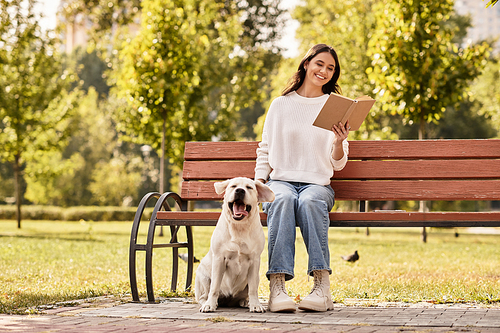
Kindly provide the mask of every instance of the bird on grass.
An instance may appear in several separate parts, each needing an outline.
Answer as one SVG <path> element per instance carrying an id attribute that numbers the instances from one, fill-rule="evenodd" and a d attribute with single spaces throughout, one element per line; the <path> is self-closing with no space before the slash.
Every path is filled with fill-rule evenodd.
<path id="1" fill-rule="evenodd" d="M 178 254 L 178 257 L 187 262 L 188 260 L 188 254 L 186 253 L 180 253 L 182 254 Z M 200 260 L 195 257 L 194 258 L 194 263 L 200 262 Z"/>
<path id="2" fill-rule="evenodd" d="M 359 259 L 359 255 L 357 250 L 352 254 L 344 256 L 341 256 L 342 259 L 349 262 L 354 262 L 358 260 Z"/>

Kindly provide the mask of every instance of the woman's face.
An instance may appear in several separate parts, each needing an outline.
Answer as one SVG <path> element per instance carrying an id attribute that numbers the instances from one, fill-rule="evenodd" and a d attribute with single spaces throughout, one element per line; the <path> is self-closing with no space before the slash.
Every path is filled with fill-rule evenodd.
<path id="1" fill-rule="evenodd" d="M 306 70 L 306 74 L 304 83 L 308 81 L 313 84 L 321 87 L 330 81 L 335 71 L 335 61 L 332 55 L 328 52 L 323 52 L 318 54 L 308 62 L 305 63 L 304 66 Z"/>

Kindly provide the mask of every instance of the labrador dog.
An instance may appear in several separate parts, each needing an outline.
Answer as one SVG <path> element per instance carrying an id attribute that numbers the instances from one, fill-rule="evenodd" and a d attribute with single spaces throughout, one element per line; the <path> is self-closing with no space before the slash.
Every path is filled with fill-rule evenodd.
<path id="1" fill-rule="evenodd" d="M 212 235 L 209 252 L 201 261 L 196 273 L 195 286 L 195 293 L 196 301 L 201 305 L 200 312 L 214 312 L 218 305 L 249 307 L 250 312 L 266 312 L 258 298 L 260 257 L 265 245 L 265 238 L 259 215 L 258 202 L 272 202 L 275 196 L 270 188 L 258 181 L 240 177 L 214 184 L 216 193 L 221 194 L 225 192 L 221 214 Z"/>

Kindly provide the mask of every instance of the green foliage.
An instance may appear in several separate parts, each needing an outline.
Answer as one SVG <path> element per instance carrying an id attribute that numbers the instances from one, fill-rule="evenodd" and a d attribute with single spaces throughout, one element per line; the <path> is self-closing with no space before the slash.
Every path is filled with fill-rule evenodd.
<path id="1" fill-rule="evenodd" d="M 174 187 L 178 182 L 176 175 L 181 168 L 184 142 L 190 140 L 232 140 L 242 137 L 253 139 L 250 129 L 263 110 L 260 104 L 267 96 L 268 76 L 280 58 L 279 51 L 273 44 L 280 36 L 282 24 L 279 0 L 237 0 L 218 2 L 204 0 L 168 1 L 149 0 L 145 1 L 129 0 L 95 1 L 76 0 L 64 6 L 62 11 L 67 20 L 66 24 L 82 24 L 78 20 L 82 15 L 91 22 L 88 26 L 90 37 L 88 50 L 94 50 L 110 70 L 102 75 L 114 89 L 110 97 L 115 105 L 113 118 L 120 140 L 152 146 L 158 155 L 167 157 L 172 177 L 170 181 Z M 165 135 L 165 152 L 160 148 L 164 131 Z M 82 76 L 86 71 L 98 67 L 93 65 L 79 72 Z"/>
<path id="2" fill-rule="evenodd" d="M 69 24 L 81 24 L 81 18 L 86 17 L 85 26 L 89 27 L 88 33 L 91 37 L 89 41 L 89 48 L 98 50 L 104 48 L 109 45 L 111 32 L 112 28 L 117 26 L 124 26 L 129 24 L 133 24 L 139 13 L 141 8 L 141 0 L 98 0 L 94 1 L 82 0 L 74 0 L 70 2 L 64 2 L 60 12 L 65 18 L 60 27 L 63 32 Z"/>
<path id="3" fill-rule="evenodd" d="M 112 74 L 118 95 L 129 102 L 131 109 L 116 114 L 119 130 L 124 132 L 136 142 L 148 143 L 159 152 L 162 127 L 166 122 L 166 154 L 179 168 L 182 162 L 182 156 L 185 140 L 211 140 L 213 136 L 225 141 L 235 139 L 238 132 L 235 126 L 239 118 L 239 110 L 253 106 L 254 101 L 263 98 L 266 75 L 277 56 L 259 46 L 259 41 L 251 38 L 252 28 L 249 38 L 245 37 L 245 26 L 241 24 L 241 15 L 236 2 L 223 3 L 210 1 L 193 0 L 189 1 L 144 1 L 142 5 L 141 28 L 136 36 L 125 40 L 118 52 L 119 64 L 115 64 L 116 71 Z"/>
<path id="4" fill-rule="evenodd" d="M 109 129 L 109 121 L 100 110 L 96 92 L 92 88 L 87 95 L 80 95 L 79 105 L 75 109 L 72 115 L 72 134 L 62 151 L 42 152 L 32 155 L 30 164 L 25 171 L 25 177 L 28 184 L 26 198 L 37 204 L 48 204 L 66 206 L 85 204 L 90 204 L 91 196 L 88 186 L 94 165 L 100 160 L 109 159 L 113 145 L 113 136 Z"/>
<path id="5" fill-rule="evenodd" d="M 68 201 L 65 197 L 74 185 L 74 178 L 76 171 L 82 168 L 85 163 L 81 155 L 77 154 L 72 155 L 69 159 L 63 159 L 61 151 L 50 151 L 46 152 L 36 152 L 31 158 L 31 163 L 28 164 L 25 170 L 25 177 L 27 184 L 27 189 L 24 197 L 35 204 L 58 204 L 63 205 Z"/>
<path id="6" fill-rule="evenodd" d="M 66 221 L 126 221 L 130 222 L 134 219 L 136 208 L 132 207 L 104 206 L 80 206 L 65 208 L 54 206 L 29 205 L 24 207 L 22 214 L 22 218 L 25 220 L 43 220 Z M 10 205 L 0 205 L 0 219 L 9 220 L 15 219 L 15 207 Z M 144 215 L 144 219 L 149 219 L 152 209 L 147 209 Z"/>
<path id="7" fill-rule="evenodd" d="M 64 92 L 76 78 L 71 72 L 62 70 L 61 58 L 58 54 L 57 40 L 48 32 L 42 31 L 38 23 L 39 18 L 34 11 L 35 0 L 14 0 L 10 1 L 2 0 L 0 4 L 0 120 L 0 144 L 2 148 L 0 159 L 14 164 L 16 202 L 20 211 L 22 198 L 21 193 L 22 166 L 37 151 L 59 150 L 66 141 L 72 129 L 68 125 L 76 100 Z M 18 212 L 18 227 L 21 227 L 20 215 Z"/>
<path id="8" fill-rule="evenodd" d="M 97 164 L 92 176 L 92 182 L 89 188 L 95 199 L 99 204 L 114 205 L 122 205 L 127 202 L 132 202 L 134 198 L 131 195 L 137 194 L 137 185 L 141 183 L 142 158 L 136 157 L 128 160 L 122 156 L 113 158 L 108 162 L 101 162 Z"/>
<path id="9" fill-rule="evenodd" d="M 226 34 L 224 21 L 221 22 L 220 36 L 217 30 L 209 31 L 212 20 L 217 21 L 217 5 L 211 2 L 202 5 L 199 9 L 195 2 L 181 4 L 170 1 L 162 6 L 159 1 L 144 1 L 141 19 L 141 29 L 135 38 L 125 41 L 119 55 L 120 66 L 113 75 L 116 80 L 116 94 L 130 102 L 131 110 L 117 114 L 120 130 L 137 138 L 137 142 L 148 142 L 159 151 L 163 123 L 167 122 L 166 135 L 167 156 L 181 156 L 183 147 L 182 142 L 186 140 L 186 132 L 200 135 L 206 128 L 206 120 L 208 113 L 203 110 L 199 112 L 192 106 L 207 96 L 195 92 L 195 88 L 199 86 L 203 76 L 216 75 L 214 68 L 206 66 L 208 72 L 202 72 L 206 54 L 210 54 L 211 41 L 215 41 L 213 49 L 221 48 L 228 44 L 234 43 L 235 36 Z M 206 134 L 203 139 L 207 139 Z"/>
<path id="10" fill-rule="evenodd" d="M 0 63 L 0 117 L 2 121 L 0 135 L 0 141 L 2 145 L 1 158 L 13 162 L 16 155 L 22 155 L 29 149 L 41 149 L 46 150 L 53 146 L 59 146 L 63 138 L 68 136 L 62 129 L 56 126 L 70 116 L 73 105 L 69 103 L 62 107 L 51 107 L 56 104 L 55 99 L 61 100 L 61 94 L 74 77 L 69 71 L 62 72 L 61 60 L 57 55 L 56 39 L 51 37 L 48 32 L 42 32 L 33 11 L 34 1 L 30 0 L 27 11 L 22 10 L 21 0 L 0 2 L 2 17 L 0 28 L 1 34 L 2 61 Z"/>
<path id="11" fill-rule="evenodd" d="M 90 52 L 82 48 L 78 48 L 72 52 L 73 61 L 76 62 L 76 69 L 81 85 L 80 89 L 87 92 L 92 88 L 97 92 L 100 98 L 107 97 L 110 87 L 107 85 L 105 73 L 107 69 L 106 63 L 100 58 L 95 50 Z"/>
<path id="12" fill-rule="evenodd" d="M 91 1 L 77 0 L 64 7 L 63 11 L 69 23 L 77 22 L 79 14 L 84 14 L 90 21 L 91 48 L 96 47 L 97 52 L 113 71 L 107 74 L 111 85 L 116 86 L 115 94 L 127 101 L 129 105 L 116 111 L 116 118 L 119 131 L 126 134 L 122 139 L 149 144 L 159 153 L 163 122 L 166 122 L 166 154 L 177 167 L 181 166 L 183 145 L 186 140 L 211 140 L 214 136 L 221 140 L 235 139 L 239 135 L 247 134 L 255 116 L 240 118 L 242 110 L 261 113 L 258 103 L 266 97 L 267 77 L 279 59 L 279 50 L 273 44 L 280 36 L 282 10 L 278 7 L 279 0 L 264 1 L 260 0 L 215 2 L 203 0 L 175 1 L 139 1 L 133 0 Z M 117 29 L 113 34 L 116 38 L 112 43 L 109 38 L 112 26 Z M 113 51 L 107 52 L 109 45 L 113 45 Z"/>
<path id="13" fill-rule="evenodd" d="M 462 98 L 470 82 L 479 75 L 486 62 L 490 46 L 486 43 L 462 47 L 452 42 L 458 29 L 452 24 L 453 10 L 453 0 L 435 2 L 426 0 L 412 1 L 402 1 L 385 0 L 377 3 L 373 8 L 376 15 L 376 27 L 369 42 L 368 55 L 373 58 L 372 66 L 366 69 L 370 79 L 376 86 L 377 99 L 383 104 L 382 109 L 393 115 L 398 114 L 403 115 L 406 122 L 421 124 L 421 131 L 425 122 L 437 122 L 442 118 L 447 106 L 456 105 Z"/>
<path id="14" fill-rule="evenodd" d="M 478 77 L 472 84 L 469 94 L 469 98 L 472 104 L 471 109 L 478 115 L 488 119 L 497 132 L 495 137 L 500 137 L 500 68 L 500 58 L 498 55 L 494 58 L 490 58 L 481 76 Z"/>
<path id="15" fill-rule="evenodd" d="M 428 135 L 433 138 L 456 139 L 485 139 L 497 137 L 499 133 L 498 131 L 499 127 L 493 123 L 489 117 L 484 114 L 480 114 L 478 103 L 474 103 L 464 99 L 457 107 L 448 107 L 439 124 L 432 123 L 428 125 Z"/>
<path id="16" fill-rule="evenodd" d="M 96 91 L 91 87 L 86 95 L 80 94 L 79 105 L 75 110 L 71 119 L 72 135 L 67 144 L 62 151 L 35 152 L 30 158 L 30 162 L 25 168 L 25 178 L 28 185 L 25 197 L 33 203 L 38 204 L 59 205 L 64 207 L 82 205 L 118 205 L 135 203 L 146 193 L 155 189 L 154 184 L 157 180 L 157 172 L 153 163 L 153 159 L 143 160 L 138 146 L 121 143 L 115 125 L 111 119 L 111 113 L 121 106 L 114 98 L 100 99 Z"/>

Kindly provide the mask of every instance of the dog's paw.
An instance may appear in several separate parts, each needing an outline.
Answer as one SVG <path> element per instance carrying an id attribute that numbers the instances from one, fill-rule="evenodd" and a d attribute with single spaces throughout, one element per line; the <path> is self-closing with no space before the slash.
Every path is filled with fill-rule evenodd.
<path id="1" fill-rule="evenodd" d="M 216 310 L 217 306 L 216 304 L 211 304 L 207 302 L 200 307 L 200 312 L 214 312 Z"/>
<path id="2" fill-rule="evenodd" d="M 249 303 L 248 299 L 243 299 L 239 301 L 239 306 L 245 308 L 249 307 Z"/>
<path id="3" fill-rule="evenodd" d="M 250 304 L 249 307 L 249 311 L 252 312 L 257 312 L 261 313 L 265 312 L 265 308 L 259 303 L 254 304 Z"/>

